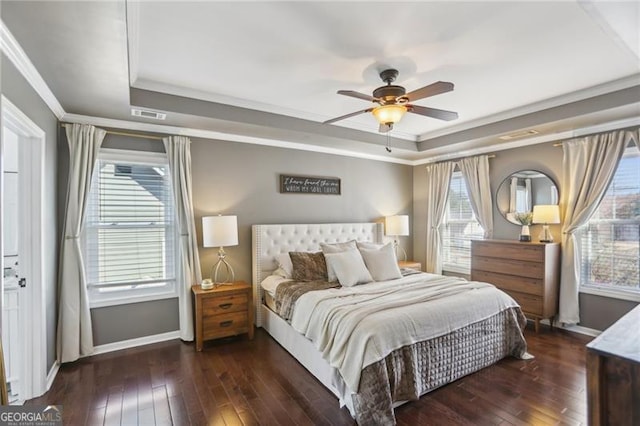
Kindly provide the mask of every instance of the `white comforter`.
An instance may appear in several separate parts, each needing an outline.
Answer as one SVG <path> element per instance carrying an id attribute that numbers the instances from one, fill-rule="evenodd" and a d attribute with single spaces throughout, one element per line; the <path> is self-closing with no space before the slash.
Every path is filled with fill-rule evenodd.
<path id="1" fill-rule="evenodd" d="M 294 329 L 303 334 L 312 341 L 332 367 L 337 368 L 347 387 L 343 392 L 357 393 L 361 372 L 365 367 L 382 359 L 395 350 L 405 346 L 440 336 L 490 317 L 508 308 L 518 306 L 513 299 L 489 283 L 470 282 L 460 278 L 421 273 L 390 281 L 371 283 L 348 288 L 340 288 L 308 292 L 297 300 L 291 323 Z"/>

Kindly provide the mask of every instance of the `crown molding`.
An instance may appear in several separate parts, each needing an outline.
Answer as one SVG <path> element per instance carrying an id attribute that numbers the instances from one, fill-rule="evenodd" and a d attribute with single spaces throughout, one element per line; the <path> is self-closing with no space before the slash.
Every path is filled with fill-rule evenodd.
<path id="1" fill-rule="evenodd" d="M 414 161 L 379 155 L 369 154 L 335 148 L 318 146 L 273 139 L 262 138 L 219 132 L 215 131 L 149 123 L 135 122 L 124 120 L 112 119 L 74 114 L 65 114 L 62 121 L 99 126 L 108 128 L 129 130 L 170 135 L 177 135 L 208 139 L 245 143 L 282 148 L 337 155 L 407 165 L 414 165 Z"/>
<path id="2" fill-rule="evenodd" d="M 636 126 L 640 126 L 640 117 L 632 118 L 614 121 L 592 126 L 575 129 L 562 132 L 528 138 L 520 140 L 490 145 L 473 149 L 449 153 L 437 154 L 444 148 L 451 148 L 447 147 L 436 148 L 423 153 L 433 153 L 429 158 L 414 161 L 414 165 L 419 165 L 442 161 L 453 160 L 471 156 L 495 152 L 522 147 L 556 141 L 560 141 L 592 134 L 626 128 Z"/>
<path id="3" fill-rule="evenodd" d="M 13 35 L 2 20 L 0 20 L 0 48 L 4 54 L 8 57 L 21 74 L 28 82 L 43 100 L 58 119 L 60 119 L 65 115 L 65 111 L 57 99 L 22 48 Z"/>
<path id="4" fill-rule="evenodd" d="M 548 109 L 583 100 L 636 86 L 640 83 L 640 72 L 632 75 L 616 80 L 563 95 L 555 97 L 481 118 L 419 135 L 418 140 L 420 142 L 446 135 L 463 131 L 485 125 Z"/>
<path id="5" fill-rule="evenodd" d="M 131 121 L 66 113 L 57 99 L 24 51 L 2 20 L 0 18 L 0 50 L 4 53 L 59 120 L 105 127 L 171 135 L 180 135 L 208 139 L 212 139 L 329 154 L 414 166 L 521 147 L 583 136 L 589 134 L 640 125 L 640 117 L 612 122 L 568 131 L 497 144 L 451 153 L 442 152 L 451 149 L 452 144 L 419 153 L 426 158 L 411 160 L 314 145 L 304 144 L 280 140 L 247 136 L 206 130 Z M 536 111 L 544 107 L 545 102 L 570 102 L 605 93 L 609 91 L 623 89 L 637 84 L 640 74 L 634 75 L 612 82 L 506 112 L 503 119 L 524 113 Z M 491 122 L 500 119 L 501 115 L 495 115 L 439 131 L 445 134 L 462 130 Z M 431 137 L 440 136 L 435 132 L 427 134 Z"/>
<path id="6" fill-rule="evenodd" d="M 222 95 L 184 87 L 162 83 L 155 81 L 142 78 L 138 78 L 131 85 L 132 88 L 155 92 L 221 104 L 252 110 L 281 115 L 316 122 L 323 122 L 333 117 L 323 115 L 281 106 L 229 96 Z M 338 126 L 370 133 L 377 134 L 378 124 L 370 125 L 351 120 L 338 125 Z M 395 128 L 393 130 L 393 137 L 414 142 L 418 142 L 418 135 L 400 131 Z M 131 75 L 137 75 L 137 71 L 132 71 Z M 132 70 L 134 65 L 132 61 Z"/>

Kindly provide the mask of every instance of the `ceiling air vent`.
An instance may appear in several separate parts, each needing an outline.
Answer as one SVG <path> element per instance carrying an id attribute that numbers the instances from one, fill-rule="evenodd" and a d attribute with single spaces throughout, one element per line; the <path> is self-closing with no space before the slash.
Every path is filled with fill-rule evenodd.
<path id="1" fill-rule="evenodd" d="M 166 118 L 166 114 L 160 112 L 135 108 L 131 109 L 132 116 L 133 116 L 152 119 L 159 120 L 165 120 Z"/>
<path id="2" fill-rule="evenodd" d="M 526 130 L 506 135 L 498 137 L 500 138 L 498 139 L 505 140 L 512 140 L 534 135 L 539 134 L 539 132 L 535 130 L 531 129 L 532 130 Z"/>

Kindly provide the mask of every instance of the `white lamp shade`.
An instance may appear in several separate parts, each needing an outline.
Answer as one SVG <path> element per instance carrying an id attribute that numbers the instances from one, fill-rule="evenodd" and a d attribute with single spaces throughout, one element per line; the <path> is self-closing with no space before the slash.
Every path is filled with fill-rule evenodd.
<path id="1" fill-rule="evenodd" d="M 390 236 L 409 236 L 409 215 L 395 215 L 385 217 L 385 235 Z"/>
<path id="2" fill-rule="evenodd" d="M 221 247 L 238 245 L 237 216 L 233 215 L 229 216 L 210 216 L 202 218 L 203 230 L 203 247 Z"/>
<path id="3" fill-rule="evenodd" d="M 533 208 L 533 216 L 532 221 L 536 224 L 560 224 L 560 213 L 558 205 L 535 205 Z"/>

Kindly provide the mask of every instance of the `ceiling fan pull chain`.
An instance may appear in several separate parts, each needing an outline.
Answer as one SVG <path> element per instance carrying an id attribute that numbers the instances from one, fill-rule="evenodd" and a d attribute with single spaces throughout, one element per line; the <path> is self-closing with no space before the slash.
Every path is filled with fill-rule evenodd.
<path id="1" fill-rule="evenodd" d="M 390 147 L 390 131 L 386 133 L 386 146 L 385 148 L 388 153 L 391 153 L 392 151 Z"/>

